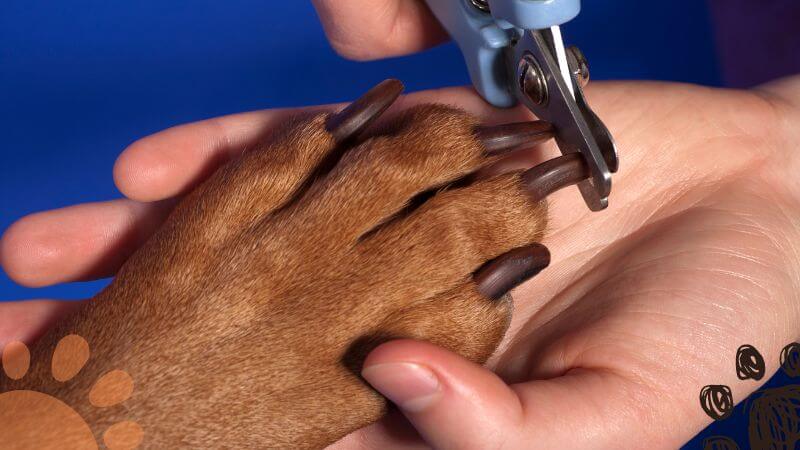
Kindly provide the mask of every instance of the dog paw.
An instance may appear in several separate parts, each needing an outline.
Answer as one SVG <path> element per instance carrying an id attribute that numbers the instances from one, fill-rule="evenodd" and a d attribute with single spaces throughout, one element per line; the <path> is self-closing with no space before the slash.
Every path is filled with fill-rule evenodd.
<path id="1" fill-rule="evenodd" d="M 440 345 L 481 363 L 495 350 L 509 324 L 512 306 L 506 292 L 548 265 L 549 255 L 540 243 L 546 230 L 546 194 L 585 178 L 585 168 L 578 155 L 565 156 L 525 171 L 502 172 L 504 158 L 518 149 L 551 137 L 550 127 L 539 122 L 482 127 L 475 118 L 459 110 L 439 105 L 416 106 L 367 129 L 394 101 L 403 89 L 398 81 L 386 81 L 339 113 L 300 117 L 277 132 L 268 142 L 225 165 L 181 202 L 160 231 L 127 262 L 111 285 L 77 314 L 58 326 L 41 345 L 67 334 L 78 334 L 94 344 L 87 379 L 120 365 L 138 382 L 134 396 L 126 402 L 125 411 L 84 411 L 97 430 L 130 415 L 143 428 L 145 445 L 156 447 L 201 446 L 319 448 L 381 417 L 387 403 L 358 377 L 363 357 L 376 345 L 392 338 L 416 338 Z M 48 384 L 43 367 L 38 383 Z"/>

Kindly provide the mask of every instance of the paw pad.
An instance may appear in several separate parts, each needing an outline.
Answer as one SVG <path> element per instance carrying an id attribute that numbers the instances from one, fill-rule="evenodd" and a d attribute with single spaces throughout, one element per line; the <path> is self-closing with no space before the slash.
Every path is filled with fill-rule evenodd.
<path id="1" fill-rule="evenodd" d="M 0 436 L 18 448 L 54 449 L 59 448 L 99 448 L 94 435 L 88 424 L 75 410 L 59 399 L 40 392 L 25 390 L 15 390 L 0 393 Z M 77 376 L 89 360 L 90 352 L 89 344 L 81 336 L 69 335 L 59 340 L 52 357 L 51 376 L 60 383 L 68 382 Z M 134 387 L 133 380 L 126 371 L 114 370 L 103 375 L 95 382 L 88 395 L 90 403 L 95 407 L 102 408 L 118 405 L 132 396 Z M 143 437 L 143 429 L 134 421 L 123 421 L 109 427 L 103 435 L 103 443 L 111 450 L 133 449 L 140 445 Z M 30 352 L 24 343 L 16 341 L 6 345 L 2 353 L 2 364 L 5 375 L 14 380 L 23 380 L 30 366 Z"/>

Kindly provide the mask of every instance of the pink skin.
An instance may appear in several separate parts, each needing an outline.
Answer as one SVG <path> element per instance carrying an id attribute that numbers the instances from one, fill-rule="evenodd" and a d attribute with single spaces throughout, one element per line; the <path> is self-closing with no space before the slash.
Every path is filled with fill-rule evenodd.
<path id="1" fill-rule="evenodd" d="M 318 12 L 328 38 L 335 50 L 347 58 L 358 60 L 369 60 L 412 53 L 445 41 L 448 36 L 432 15 L 423 1 L 385 0 L 312 0 Z"/>
<path id="2" fill-rule="evenodd" d="M 649 83 L 594 83 L 589 100 L 617 138 L 622 162 L 608 211 L 590 214 L 574 188 L 552 195 L 550 232 L 545 244 L 552 250 L 552 267 L 515 291 L 516 312 L 508 338 L 487 366 L 500 376 L 426 343 L 395 341 L 377 348 L 366 361 L 365 378 L 403 406 L 407 422 L 396 415 L 348 436 L 331 448 L 427 448 L 425 442 L 437 448 L 618 448 L 620 442 L 635 442 L 642 448 L 675 448 L 709 423 L 696 398 L 705 384 L 728 384 L 739 401 L 759 386 L 738 381 L 731 364 L 739 344 L 754 344 L 766 358 L 768 374 L 776 371 L 780 348 L 799 337 L 800 218 L 800 159 L 796 151 L 800 136 L 800 76 L 749 92 Z M 24 285 L 40 286 L 113 274 L 132 251 L 158 226 L 174 201 L 225 160 L 248 146 L 279 122 L 287 111 L 261 111 L 228 116 L 169 129 L 132 144 L 119 158 L 114 169 L 116 184 L 128 199 L 77 206 L 35 214 L 16 222 L 0 240 L 0 262 L 11 278 Z M 444 36 L 420 3 L 400 0 L 316 0 L 332 44 L 347 57 L 366 59 L 413 52 L 440 41 Z M 15 338 L 29 342 L 70 306 L 48 301 L 0 304 L 0 346 Z M 532 119 L 524 110 L 497 111 L 488 107 L 469 89 L 456 88 L 413 94 L 399 101 L 395 109 L 419 102 L 442 102 L 457 105 L 494 124 Z M 385 376 L 385 364 L 412 365 L 405 378 Z M 434 379 L 435 392 L 419 395 Z M 423 374 L 421 385 L 411 374 Z"/>

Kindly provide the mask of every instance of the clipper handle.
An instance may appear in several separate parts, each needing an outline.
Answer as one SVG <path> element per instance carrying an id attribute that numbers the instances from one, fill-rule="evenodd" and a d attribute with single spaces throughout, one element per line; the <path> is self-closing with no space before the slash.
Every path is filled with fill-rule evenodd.
<path id="1" fill-rule="evenodd" d="M 507 64 L 504 59 L 504 50 L 520 37 L 525 30 L 540 29 L 562 24 L 574 18 L 580 11 L 580 0 L 426 0 L 433 13 L 458 45 L 464 57 L 473 85 L 483 98 L 493 105 L 499 107 L 511 107 L 518 103 L 509 75 Z"/>

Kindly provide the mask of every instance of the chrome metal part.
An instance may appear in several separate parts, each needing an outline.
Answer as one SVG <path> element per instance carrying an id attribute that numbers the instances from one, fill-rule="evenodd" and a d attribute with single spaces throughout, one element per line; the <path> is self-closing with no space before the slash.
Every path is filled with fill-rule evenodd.
<path id="1" fill-rule="evenodd" d="M 490 12 L 490 8 L 489 5 L 488 0 L 470 0 L 470 3 L 476 8 L 481 11 L 488 13 Z"/>
<path id="2" fill-rule="evenodd" d="M 530 53 L 524 55 L 520 61 L 518 69 L 519 79 L 519 87 L 525 95 L 538 105 L 546 105 L 548 98 L 548 89 L 547 84 L 541 69 L 535 57 Z"/>
<path id="3" fill-rule="evenodd" d="M 582 57 L 573 51 L 569 52 L 574 60 L 576 72 L 572 68 L 568 71 L 571 80 L 565 80 L 555 57 L 554 38 L 550 30 L 535 30 L 526 32 L 513 48 L 513 58 L 509 61 L 517 61 L 517 67 L 511 68 L 520 82 L 515 86 L 518 98 L 541 119 L 553 124 L 558 146 L 563 154 L 582 153 L 590 170 L 590 178 L 578 185 L 585 201 L 592 211 L 606 209 L 611 188 L 611 173 L 618 168 L 616 149 L 613 139 L 605 126 L 587 104 L 580 81 L 585 72 L 588 80 L 588 65 Z M 541 92 L 546 92 L 546 102 L 541 102 Z M 531 61 L 536 63 L 536 69 L 532 69 Z"/>

